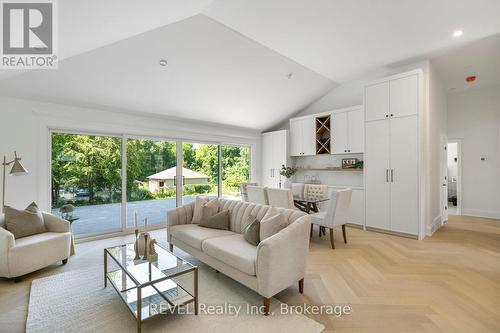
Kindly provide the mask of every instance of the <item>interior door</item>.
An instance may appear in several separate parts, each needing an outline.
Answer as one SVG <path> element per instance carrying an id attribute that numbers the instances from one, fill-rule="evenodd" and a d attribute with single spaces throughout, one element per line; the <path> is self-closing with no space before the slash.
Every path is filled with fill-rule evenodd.
<path id="1" fill-rule="evenodd" d="M 413 115 L 416 115 L 418 110 L 418 75 L 415 74 L 410 76 L 390 81 L 390 114 L 394 117 Z"/>
<path id="2" fill-rule="evenodd" d="M 418 235 L 419 226 L 418 167 L 418 149 L 417 145 L 418 139 L 418 121 L 416 116 L 408 117 L 396 118 L 390 119 L 390 146 L 391 151 L 390 155 L 391 207 L 391 230 L 416 235 Z"/>
<path id="3" fill-rule="evenodd" d="M 269 134 L 265 135 L 262 135 L 262 186 L 272 187 L 273 185 L 272 171 L 273 163 L 273 147 L 274 145 L 273 140 L 274 134 Z"/>
<path id="4" fill-rule="evenodd" d="M 300 119 L 291 119 L 290 122 L 290 152 L 291 156 L 301 156 L 302 154 L 302 120 Z"/>
<path id="5" fill-rule="evenodd" d="M 348 149 L 348 119 L 347 112 L 343 112 L 341 113 L 336 113 L 332 115 L 331 119 L 331 126 L 332 130 L 331 134 L 332 142 L 332 154 L 339 154 L 346 153 Z"/>
<path id="6" fill-rule="evenodd" d="M 348 127 L 348 149 L 350 153 L 362 153 L 364 150 L 364 118 L 363 109 L 356 110 L 350 111 L 347 113 L 348 121 L 347 120 Z"/>
<path id="7" fill-rule="evenodd" d="M 442 134 L 440 141 L 440 156 L 441 164 L 440 162 L 441 168 L 440 172 L 441 188 L 441 195 L 440 199 L 441 205 L 441 222 L 444 222 L 448 220 L 448 153 L 447 148 L 448 144 L 448 140 L 447 136 Z"/>
<path id="8" fill-rule="evenodd" d="M 316 155 L 316 146 L 315 142 L 316 138 L 315 117 L 308 117 L 302 119 L 302 155 Z"/>
<path id="9" fill-rule="evenodd" d="M 281 132 L 273 135 L 273 150 L 272 154 L 273 160 L 273 181 L 274 187 L 279 188 L 283 183 L 284 179 L 279 173 L 282 165 L 286 165 L 287 156 L 286 143 L 286 132 Z"/>
<path id="10" fill-rule="evenodd" d="M 365 113 L 366 121 L 379 120 L 387 118 L 389 114 L 389 92 L 390 86 L 389 82 L 384 82 L 378 84 L 372 85 L 365 88 Z"/>
<path id="11" fill-rule="evenodd" d="M 389 165 L 390 154 L 389 145 L 389 120 L 378 120 L 380 121 L 367 122 L 365 125 L 366 132 L 365 161 L 365 217 L 366 226 L 382 229 L 390 230 L 390 198 Z"/>

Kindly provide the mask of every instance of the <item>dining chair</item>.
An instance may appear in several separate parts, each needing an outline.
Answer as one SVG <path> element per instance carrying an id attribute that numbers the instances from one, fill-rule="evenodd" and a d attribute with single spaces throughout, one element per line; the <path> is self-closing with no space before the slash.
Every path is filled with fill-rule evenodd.
<path id="1" fill-rule="evenodd" d="M 250 186 L 256 186 L 259 184 L 255 183 L 241 183 L 240 186 L 241 200 L 244 202 L 248 202 L 248 198 L 247 187 Z"/>
<path id="2" fill-rule="evenodd" d="M 269 205 L 282 208 L 294 209 L 295 207 L 292 193 L 292 189 L 283 189 L 271 188 L 267 188 L 266 191 L 267 191 L 268 203 Z"/>
<path id="3" fill-rule="evenodd" d="M 304 197 L 304 190 L 305 184 L 303 183 L 292 183 L 291 186 L 292 193 L 293 197 L 297 197 L 300 198 Z"/>
<path id="4" fill-rule="evenodd" d="M 247 190 L 248 202 L 260 204 L 268 205 L 268 200 L 266 191 L 266 187 L 256 186 L 249 186 L 251 185 L 247 186 Z"/>
<path id="5" fill-rule="evenodd" d="M 352 189 L 346 188 L 347 189 L 336 190 L 332 192 L 327 209 L 324 211 L 316 213 L 310 215 L 312 224 L 319 225 L 321 231 L 321 227 L 328 228 L 330 232 L 330 240 L 332 249 L 335 249 L 334 240 L 333 229 L 338 226 L 342 226 L 342 228 L 344 243 L 347 243 L 346 230 L 345 226 L 347 222 L 352 193 Z"/>
<path id="6" fill-rule="evenodd" d="M 327 185 L 315 184 L 304 184 L 304 196 L 309 199 L 323 199 L 328 197 L 328 187 Z"/>

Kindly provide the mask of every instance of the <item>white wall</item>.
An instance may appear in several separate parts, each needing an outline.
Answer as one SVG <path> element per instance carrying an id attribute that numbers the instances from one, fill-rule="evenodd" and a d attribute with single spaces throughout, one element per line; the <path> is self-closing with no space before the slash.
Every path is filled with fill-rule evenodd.
<path id="1" fill-rule="evenodd" d="M 258 131 L 191 121 L 171 120 L 159 117 L 134 115 L 101 110 L 80 108 L 63 105 L 37 102 L 0 97 L 0 156 L 7 155 L 7 159 L 12 159 L 14 150 L 23 158 L 22 162 L 29 172 L 28 176 L 16 177 L 7 177 L 6 182 L 7 188 L 6 203 L 16 207 L 23 208 L 32 201 L 38 202 L 41 207 L 46 210 L 50 209 L 49 154 L 49 130 L 54 129 L 94 133 L 113 134 L 122 134 L 161 138 L 178 138 L 200 142 L 250 145 L 252 149 L 251 158 L 252 179 L 257 179 L 260 172 L 260 137 Z"/>
<path id="2" fill-rule="evenodd" d="M 448 100 L 448 138 L 453 139 L 462 139 L 462 214 L 467 215 L 500 218 L 500 115 L 500 86 L 486 87 L 449 95 Z M 482 157 L 487 159 L 481 162 Z"/>

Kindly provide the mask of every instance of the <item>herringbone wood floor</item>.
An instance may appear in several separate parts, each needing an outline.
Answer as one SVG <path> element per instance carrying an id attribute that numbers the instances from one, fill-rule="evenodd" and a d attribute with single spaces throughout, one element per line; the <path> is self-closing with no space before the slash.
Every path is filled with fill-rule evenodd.
<path id="1" fill-rule="evenodd" d="M 449 222 L 432 237 L 419 241 L 348 228 L 348 245 L 343 244 L 340 229 L 335 232 L 337 250 L 331 250 L 327 236 L 319 239 L 316 230 L 311 243 L 304 295 L 299 294 L 296 286 L 287 289 L 275 297 L 288 304 L 344 304 L 352 306 L 352 314 L 338 318 L 333 316 L 321 315 L 311 317 L 324 324 L 329 332 L 500 332 L 500 221 L 466 217 L 452 217 Z M 22 282 L 15 284 L 10 280 L 0 279 L 0 332 L 23 332 L 26 315 L 31 280 L 69 270 L 102 263 L 102 247 L 130 241 L 130 236 L 77 244 L 77 255 L 71 258 L 66 266 L 56 265 L 24 277 Z M 153 237 L 164 238 L 164 232 L 155 232 Z"/>
<path id="2" fill-rule="evenodd" d="M 299 304 L 304 302 L 316 304 L 349 304 L 352 308 L 352 314 L 344 317 L 320 316 L 312 317 L 326 326 L 328 332 L 500 332 L 500 221 L 467 217 L 451 217 L 449 221 L 431 237 L 420 241 L 348 228 L 348 245 L 342 243 L 340 229 L 335 232 L 336 250 L 329 250 L 328 236 L 319 239 L 316 231 L 311 243 L 308 270 L 305 283 L 305 292 L 302 296 L 290 288 L 276 297 L 287 304 Z"/>

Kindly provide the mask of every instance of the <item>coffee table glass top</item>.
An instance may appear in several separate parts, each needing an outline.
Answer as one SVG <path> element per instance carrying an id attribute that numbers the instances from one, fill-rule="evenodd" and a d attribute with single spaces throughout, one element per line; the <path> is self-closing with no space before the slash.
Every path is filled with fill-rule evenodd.
<path id="1" fill-rule="evenodd" d="M 141 285 L 145 284 L 165 278 L 177 275 L 184 272 L 191 271 L 194 266 L 156 244 L 155 245 L 155 249 L 157 256 L 152 260 L 134 260 L 135 256 L 134 244 L 127 244 L 108 248 L 106 249 L 120 267 L 126 271 L 134 283 Z"/>

